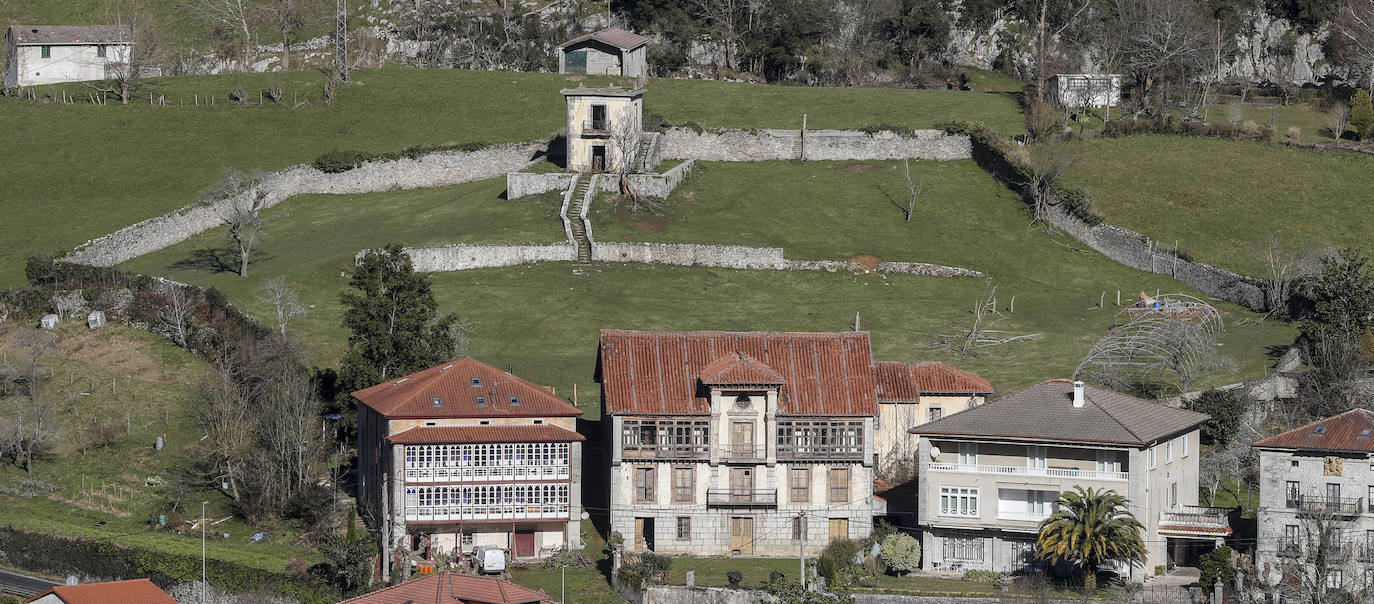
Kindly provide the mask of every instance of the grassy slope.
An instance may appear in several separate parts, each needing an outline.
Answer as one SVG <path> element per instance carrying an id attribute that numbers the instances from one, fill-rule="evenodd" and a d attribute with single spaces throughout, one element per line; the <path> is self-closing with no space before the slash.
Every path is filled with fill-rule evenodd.
<path id="1" fill-rule="evenodd" d="M 64 535 L 111 539 L 116 542 L 187 555 L 200 554 L 200 538 L 148 528 L 149 513 L 170 513 L 173 503 L 162 492 L 148 485 L 149 478 L 171 479 L 187 461 L 185 451 L 197 436 L 184 412 L 186 384 L 206 370 L 204 364 L 157 336 L 113 323 L 94 333 L 77 321 L 62 323 L 57 330 L 60 354 L 46 360 L 54 375 L 47 385 L 49 397 L 58 404 L 62 439 L 57 456 L 37 462 L 31 477 L 18 467 L 0 466 L 0 484 L 9 487 L 28 477 L 60 486 L 50 496 L 29 498 L 0 495 L 4 523 L 34 531 L 54 530 Z M 262 527 L 251 527 L 236 519 L 216 525 L 220 533 L 229 532 L 230 538 L 210 540 L 207 555 L 281 573 L 292 556 L 310 558 L 300 547 L 291 545 L 291 531 L 280 532 L 271 543 L 250 544 L 246 539 Z M 178 511 L 189 517 L 199 515 L 199 500 L 210 500 L 209 513 L 216 517 L 228 516 L 228 501 L 218 493 L 186 493 Z M 81 451 L 90 442 L 89 427 L 98 420 L 117 427 L 118 441 L 107 447 Z M 12 356 L 17 325 L 0 324 L 0 347 Z M 151 449 L 157 435 L 167 436 L 167 448 L 159 454 Z"/>
<path id="2" fill-rule="evenodd" d="M 1103 291 L 1180 290 L 1176 281 L 1127 269 L 1094 253 L 1081 253 L 1053 243 L 1040 231 L 1027 230 L 1022 204 L 970 162 L 920 165 L 928 193 L 917 219 L 909 225 L 879 191 L 905 186 L 891 162 L 867 164 L 821 163 L 714 164 L 688 182 L 674 198 L 674 213 L 661 234 L 641 233 L 604 212 L 593 217 L 598 239 L 672 240 L 784 246 L 794 258 L 839 258 L 864 252 L 888 259 L 942 262 L 986 271 L 998 285 L 1003 308 L 1016 296 L 1015 313 L 998 328 L 1044 334 L 1044 340 L 992 348 L 976 359 L 955 359 L 928 346 L 932 333 L 947 333 L 967 321 L 968 310 L 985 286 L 981 280 L 816 272 L 783 272 L 604 264 L 582 267 L 554 264 L 436 274 L 432 280 L 443 311 L 457 313 L 472 321 L 473 355 L 499 366 L 513 365 L 517 373 L 567 394 L 576 382 L 584 409 L 594 415 L 596 391 L 590 382 L 599 328 L 837 330 L 852 329 L 855 311 L 874 336 L 875 355 L 890 360 L 949 359 L 984 373 L 1004 392 L 1049 377 L 1068 376 L 1093 340 L 1111 324 L 1112 309 L 1093 309 Z M 284 275 L 307 303 L 319 305 L 297 327 L 312 345 L 316 362 L 329 365 L 341 357 L 346 336 L 339 324 L 337 295 L 347 284 L 341 276 L 357 249 L 384 242 L 472 241 L 474 235 L 428 227 L 399 228 L 386 217 L 392 210 L 356 203 L 336 221 L 305 224 L 309 209 L 298 210 L 294 199 L 281 207 L 290 212 L 261 242 L 265 260 L 251 269 L 256 277 Z M 266 310 L 254 297 L 261 282 L 183 264 L 196 250 L 221 245 L 219 235 L 212 233 L 126 264 L 125 268 L 218 287 L 249 312 L 266 317 Z M 1237 360 L 1245 376 L 1261 375 L 1268 360 L 1263 347 L 1291 341 L 1291 329 L 1273 323 L 1230 330 L 1225 351 Z M 1246 316 L 1237 308 L 1225 307 L 1232 319 Z"/>
<path id="3" fill-rule="evenodd" d="M 293 110 L 286 106 L 232 107 L 224 95 L 239 85 L 251 98 L 279 77 L 287 99 L 318 99 L 324 78 L 314 71 L 181 77 L 158 79 L 154 93 L 166 97 L 173 107 L 33 103 L 0 98 L 0 129 L 8 133 L 7 160 L 0 182 L 9 209 L 0 229 L 0 286 L 19 283 L 24 258 L 31 253 L 64 251 L 84 241 L 190 203 L 227 167 L 275 169 L 312 160 L 323 152 L 344 147 L 380 151 L 424 143 L 484 141 L 489 143 L 542 139 L 561 129 L 565 115 L 559 89 L 573 84 L 563 75 L 396 68 L 356 71 L 356 85 L 344 87 L 333 106 L 311 105 Z M 697 121 L 707 126 L 798 127 L 801 112 L 810 112 L 810 127 L 857 127 L 885 123 L 924 129 L 958 114 L 1011 130 L 1020 129 L 1015 101 L 1005 95 L 935 91 L 782 87 L 700 81 L 654 80 L 646 105 L 675 123 Z M 196 94 L 203 100 L 212 93 L 217 99 L 214 108 L 190 106 Z M 70 93 L 83 98 L 88 93 L 81 85 L 70 85 Z M 605 83 L 606 78 L 591 78 L 589 84 Z"/>
<path id="4" fill-rule="evenodd" d="M 1067 180 L 1091 193 L 1099 213 L 1108 221 L 1172 245 L 1175 240 L 1196 259 L 1255 276 L 1262 273 L 1262 265 L 1250 255 L 1256 243 L 1273 232 L 1292 245 L 1336 246 L 1353 245 L 1368 247 L 1374 231 L 1374 218 L 1365 201 L 1374 182 L 1374 158 L 1350 153 L 1326 153 L 1261 143 L 1158 136 L 1095 140 L 1086 144 L 1081 160 L 1071 171 Z"/>

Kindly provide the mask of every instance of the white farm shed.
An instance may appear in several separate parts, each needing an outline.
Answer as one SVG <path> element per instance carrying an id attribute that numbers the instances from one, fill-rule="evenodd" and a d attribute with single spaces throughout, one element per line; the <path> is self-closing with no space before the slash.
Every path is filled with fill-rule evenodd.
<path id="1" fill-rule="evenodd" d="M 1050 87 L 1052 97 L 1060 106 L 1068 108 L 1106 107 L 1119 105 L 1121 92 L 1121 74 L 1057 74 L 1050 79 Z"/>
<path id="2" fill-rule="evenodd" d="M 646 49 L 649 38 L 620 28 L 610 28 L 571 39 L 558 46 L 560 73 L 599 75 L 614 75 L 632 77 L 647 75 Z"/>
<path id="3" fill-rule="evenodd" d="M 128 63 L 134 33 L 130 26 L 43 26 L 15 25 L 9 27 L 6 34 L 7 52 L 6 87 L 26 86 L 76 81 L 109 79 L 112 71 Z"/>

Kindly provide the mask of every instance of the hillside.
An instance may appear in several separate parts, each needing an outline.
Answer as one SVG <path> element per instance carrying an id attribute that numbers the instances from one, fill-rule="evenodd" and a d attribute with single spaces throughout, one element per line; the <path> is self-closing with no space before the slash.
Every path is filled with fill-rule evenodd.
<path id="1" fill-rule="evenodd" d="M 546 140 L 563 127 L 564 105 L 558 89 L 577 85 L 578 78 L 544 74 L 396 68 L 356 71 L 355 84 L 343 87 L 331 107 L 317 101 L 297 109 L 276 104 L 235 106 L 225 96 L 237 86 L 250 98 L 279 80 L 286 99 L 319 100 L 324 79 L 318 72 L 176 77 L 157 80 L 152 93 L 166 98 L 170 106 L 59 104 L 0 98 L 0 127 L 10 134 L 9 160 L 0 181 L 9 198 L 20 201 L 0 225 L 0 239 L 10 244 L 0 251 L 0 286 L 20 284 L 24 259 L 30 254 L 59 252 L 124 226 L 189 204 L 227 168 L 274 170 L 309 161 L 335 148 L 389 151 L 426 143 Z M 692 80 L 652 80 L 645 109 L 675 123 L 696 122 L 706 127 L 799 127 L 803 111 L 811 128 L 865 127 L 883 124 L 924 129 L 954 117 L 980 119 L 1009 132 L 1022 129 L 1015 99 L 1002 94 L 883 89 L 785 87 Z M 83 98 L 87 94 L 79 84 L 68 87 L 72 95 Z M 203 106 L 210 95 L 216 96 L 215 106 Z M 81 167 L 73 170 L 54 170 L 57 165 Z M 89 160 L 97 149 L 100 161 Z"/>
<path id="2" fill-rule="evenodd" d="M 1096 211 L 1108 222 L 1139 232 L 1170 246 L 1176 243 L 1196 260 L 1252 275 L 1263 275 L 1263 265 L 1254 255 L 1260 241 L 1271 235 L 1279 235 L 1290 247 L 1368 246 L 1374 231 L 1374 215 L 1367 207 L 1368 192 L 1374 185 L 1374 157 L 1362 154 L 1322 152 L 1274 144 L 1163 136 L 1135 136 L 1082 142 L 1081 160 L 1071 169 L 1066 182 L 1083 187 L 1094 199 Z"/>

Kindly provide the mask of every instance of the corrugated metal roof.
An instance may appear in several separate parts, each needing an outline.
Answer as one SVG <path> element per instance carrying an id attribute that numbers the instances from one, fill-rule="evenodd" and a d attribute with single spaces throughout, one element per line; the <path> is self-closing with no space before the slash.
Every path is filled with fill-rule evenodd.
<path id="1" fill-rule="evenodd" d="M 883 402 L 917 402 L 921 394 L 991 394 L 993 390 L 988 380 L 974 373 L 939 362 L 877 362 L 876 367 L 878 390 L 878 401 Z"/>
<path id="2" fill-rule="evenodd" d="M 560 49 L 568 46 L 593 39 L 625 50 L 633 49 L 648 42 L 650 38 L 619 28 L 614 27 L 573 38 L 559 45 Z"/>
<path id="3" fill-rule="evenodd" d="M 468 576 L 447 572 L 441 572 L 340 602 L 340 604 L 434 604 L 460 602 L 469 602 L 483 604 L 534 604 L 554 601 L 550 597 L 541 592 L 523 587 L 504 580 L 485 577 Z"/>
<path id="4" fill-rule="evenodd" d="M 1374 412 L 1363 409 L 1352 410 L 1259 440 L 1253 444 L 1259 447 L 1314 450 L 1374 452 Z"/>
<path id="5" fill-rule="evenodd" d="M 790 415 L 876 415 L 876 387 L 868 332 L 816 333 L 792 332 L 646 332 L 608 329 L 601 332 L 599 376 L 605 390 L 605 407 L 608 413 L 659 414 L 709 414 L 708 392 L 699 387 L 702 370 L 713 362 L 734 352 L 744 353 L 765 364 L 783 377 L 779 395 L 780 412 Z"/>
<path id="6" fill-rule="evenodd" d="M 1209 419 L 1207 415 L 1153 402 L 1089 385 L 1085 387 L 1085 405 L 1081 409 L 1072 407 L 1072 382 L 1065 380 L 1049 380 L 986 403 L 910 429 L 913 434 L 1025 439 L 1055 442 L 1088 442 L 1142 446 L 1195 427 Z"/>
<path id="7" fill-rule="evenodd" d="M 556 426 L 547 425 L 487 426 L 420 426 L 389 436 L 388 440 L 396 444 L 440 444 L 547 442 L 562 442 L 585 441 L 585 435 Z"/>
<path id="8" fill-rule="evenodd" d="M 498 417 L 544 417 L 581 415 L 581 411 L 540 386 L 469 357 L 465 357 L 354 392 L 353 396 L 385 416 L 395 418 Z"/>
<path id="9" fill-rule="evenodd" d="M 104 25 L 92 26 L 51 26 L 29 25 L 11 25 L 8 32 L 17 45 L 72 45 L 133 43 L 133 31 L 131 26 Z"/>
<path id="10" fill-rule="evenodd" d="M 56 586 L 25 601 L 31 602 L 50 594 L 56 594 L 65 604 L 176 604 L 176 601 L 146 578 L 65 586 Z"/>
<path id="11" fill-rule="evenodd" d="M 706 384 L 717 385 L 748 385 L 752 384 L 765 385 L 782 384 L 786 381 L 781 375 L 757 359 L 736 351 L 712 362 L 701 370 L 701 381 Z"/>

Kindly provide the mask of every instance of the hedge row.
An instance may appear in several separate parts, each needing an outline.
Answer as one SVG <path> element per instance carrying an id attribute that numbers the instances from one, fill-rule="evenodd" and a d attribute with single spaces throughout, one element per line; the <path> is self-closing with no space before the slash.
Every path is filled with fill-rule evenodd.
<path id="1" fill-rule="evenodd" d="M 432 153 L 454 151 L 471 152 L 486 148 L 488 144 L 481 142 L 469 142 L 467 143 L 452 143 L 437 145 L 422 145 L 407 147 L 398 151 L 386 152 L 373 152 L 354 150 L 337 150 L 328 152 L 318 157 L 313 163 L 315 168 L 326 173 L 340 173 L 356 168 L 367 162 L 392 161 L 403 159 L 417 159 Z"/>
<path id="2" fill-rule="evenodd" d="M 0 528 L 0 550 L 10 565 L 60 576 L 72 574 L 103 579 L 147 577 L 165 590 L 176 584 L 198 581 L 201 575 L 201 561 L 199 557 L 174 554 L 139 548 L 118 546 L 108 541 L 75 539 L 51 534 L 34 533 L 8 526 Z M 332 586 L 317 579 L 306 577 L 293 577 L 218 559 L 207 559 L 205 570 L 208 583 L 233 593 L 263 593 L 295 599 L 305 603 L 332 603 L 341 599 L 341 594 Z"/>
<path id="3" fill-rule="evenodd" d="M 1030 179 L 1030 168 L 1012 154 L 1015 143 L 1003 135 L 988 128 L 980 122 L 970 121 L 955 121 L 936 126 L 948 134 L 969 136 L 971 142 L 973 159 L 978 165 L 1015 190 L 1029 203 L 1034 203 L 1026 189 Z M 1072 215 L 1090 225 L 1100 224 L 1103 220 L 1093 210 L 1091 197 L 1080 189 L 1059 184 L 1052 190 L 1063 208 Z"/>
<path id="4" fill-rule="evenodd" d="M 1104 125 L 1102 135 L 1108 137 L 1118 137 L 1147 134 L 1158 134 L 1259 141 L 1264 142 L 1274 140 L 1274 128 L 1250 124 L 1252 128 L 1223 123 L 1206 124 L 1201 122 L 1179 120 L 1171 117 L 1164 119 L 1146 119 L 1120 118 L 1109 121 Z"/>

